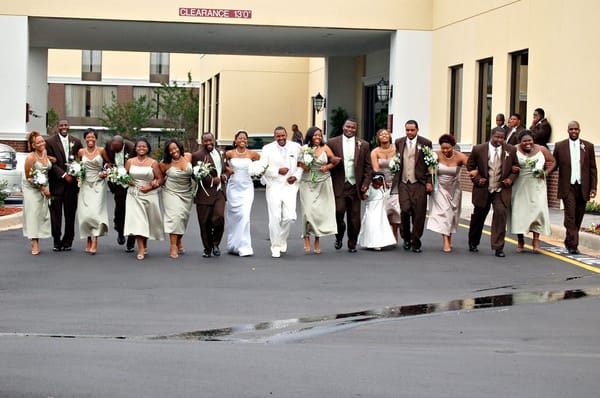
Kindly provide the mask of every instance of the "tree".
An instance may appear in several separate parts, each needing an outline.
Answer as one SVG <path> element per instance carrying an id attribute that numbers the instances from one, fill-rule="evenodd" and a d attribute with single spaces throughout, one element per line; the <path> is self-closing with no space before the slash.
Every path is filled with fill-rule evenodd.
<path id="1" fill-rule="evenodd" d="M 149 126 L 150 119 L 154 114 L 154 110 L 152 106 L 152 102 L 147 100 L 146 96 L 141 96 L 131 102 L 119 103 L 114 93 L 112 95 L 112 102 L 110 106 L 103 105 L 102 109 L 105 116 L 102 120 L 103 125 L 126 138 L 133 139 L 141 134 L 141 129 Z"/>
<path id="2" fill-rule="evenodd" d="M 191 73 L 188 73 L 188 81 L 184 85 L 180 86 L 174 80 L 171 84 L 162 82 L 161 87 L 154 89 L 157 98 L 159 111 L 164 117 L 165 127 L 162 133 L 180 141 L 187 150 L 194 150 L 198 137 L 198 124 L 199 96 L 191 85 L 192 80 Z"/>
<path id="3" fill-rule="evenodd" d="M 345 122 L 349 117 L 349 115 L 345 109 L 341 107 L 331 110 L 330 131 L 329 138 L 331 138 L 342 134 L 343 130 L 342 128 Z"/>
<path id="4" fill-rule="evenodd" d="M 46 125 L 47 129 L 47 135 L 50 135 L 54 133 L 58 123 L 59 119 L 59 118 L 58 114 L 54 108 L 50 108 L 47 113 Z"/>

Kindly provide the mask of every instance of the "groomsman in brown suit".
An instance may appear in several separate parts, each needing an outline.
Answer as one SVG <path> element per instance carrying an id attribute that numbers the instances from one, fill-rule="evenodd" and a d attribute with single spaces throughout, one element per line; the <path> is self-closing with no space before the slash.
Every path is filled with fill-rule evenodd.
<path id="1" fill-rule="evenodd" d="M 224 231 L 224 217 L 226 197 L 225 193 L 227 178 L 225 162 L 223 156 L 215 147 L 215 142 L 213 134 L 209 132 L 202 133 L 202 145 L 197 151 L 192 154 L 192 167 L 199 161 L 211 164 L 214 168 L 209 175 L 202 180 L 202 185 L 198 187 L 194 201 L 196 205 L 197 214 L 202 242 L 204 247 L 203 257 L 220 256 L 221 253 L 219 247 Z"/>
<path id="2" fill-rule="evenodd" d="M 400 138 L 395 141 L 395 147 L 402 160 L 399 171 L 395 174 L 393 185 L 397 189 L 401 212 L 401 223 L 400 234 L 404 242 L 404 250 L 411 250 L 416 253 L 421 253 L 421 238 L 423 233 L 426 216 L 427 204 L 427 195 L 433 191 L 432 180 L 427 167 L 422 147 L 432 148 L 432 142 L 426 138 L 418 136 L 418 123 L 414 120 L 408 120 L 405 124 L 405 137 Z"/>
<path id="3" fill-rule="evenodd" d="M 492 130 L 492 136 L 489 142 L 474 146 L 467 162 L 467 170 L 471 172 L 473 185 L 472 196 L 472 201 L 474 208 L 470 223 L 469 234 L 469 251 L 477 252 L 486 218 L 492 205 L 493 215 L 491 229 L 491 247 L 497 257 L 506 257 L 503 250 L 506 230 L 507 210 L 511 202 L 512 185 L 518 176 L 518 160 L 515 147 L 504 142 L 505 138 L 505 130 L 497 127 Z"/>
<path id="4" fill-rule="evenodd" d="M 118 234 L 117 243 L 122 246 L 125 242 L 124 232 L 125 206 L 127 192 L 127 188 L 115 183 L 108 182 L 108 186 L 114 198 L 115 203 L 113 225 Z M 131 141 L 125 139 L 120 135 L 114 135 L 105 145 L 105 150 L 109 158 L 110 163 L 117 167 L 124 167 L 125 163 L 132 153 L 134 145 Z M 126 252 L 131 252 L 134 250 L 135 236 L 127 236 Z"/>
<path id="5" fill-rule="evenodd" d="M 579 138 L 580 132 L 580 125 L 576 120 L 568 123 L 568 139 L 555 143 L 554 154 L 559 173 L 558 184 L 558 198 L 562 199 L 564 207 L 564 226 L 566 230 L 565 245 L 570 254 L 579 254 L 578 246 L 579 240 L 579 231 L 581 227 L 587 201 L 596 197 L 597 171 L 593 144 Z"/>
<path id="6" fill-rule="evenodd" d="M 506 136 L 506 142 L 514 146 L 518 144 L 518 139 L 520 131 L 524 130 L 524 128 L 521 124 L 521 119 L 520 114 L 516 113 L 512 113 L 509 118 L 508 124 L 508 128 L 505 128 Z"/>
<path id="7" fill-rule="evenodd" d="M 348 223 L 348 252 L 356 253 L 356 245 L 361 223 L 361 196 L 367 191 L 372 170 L 370 156 L 370 150 L 368 142 L 357 137 L 357 121 L 348 118 L 343 125 L 343 135 L 329 139 L 327 144 L 331 149 L 335 156 L 342 159 L 331 171 L 332 182 L 334 191 L 336 206 L 336 216 L 337 230 L 335 248 L 339 250 L 343 245 L 342 239 L 346 230 L 345 215 Z"/>
<path id="8" fill-rule="evenodd" d="M 74 230 L 75 218 L 77 207 L 77 199 L 79 190 L 76 178 L 67 173 L 68 167 L 68 163 L 76 159 L 78 151 L 83 147 L 79 139 L 68 134 L 69 124 L 65 119 L 58 122 L 58 134 L 49 136 L 46 140 L 47 155 L 56 158 L 49 175 L 49 185 L 52 198 L 50 207 L 51 223 L 51 228 L 53 239 L 53 251 L 71 251 L 74 237 Z M 65 222 L 64 234 L 61 233 L 62 229 L 63 209 Z"/>

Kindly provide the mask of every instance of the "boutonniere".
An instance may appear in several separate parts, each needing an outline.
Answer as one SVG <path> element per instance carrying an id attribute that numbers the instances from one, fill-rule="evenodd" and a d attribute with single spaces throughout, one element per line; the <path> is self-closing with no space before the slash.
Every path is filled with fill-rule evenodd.
<path id="1" fill-rule="evenodd" d="M 509 156 L 509 152 L 505 150 L 504 154 L 505 152 L 505 158 L 508 158 Z"/>
<path id="2" fill-rule="evenodd" d="M 584 144 L 580 144 L 580 146 L 581 150 L 585 151 L 585 145 Z"/>
<path id="3" fill-rule="evenodd" d="M 127 160 L 128 160 L 129 156 L 129 154 L 127 153 L 124 154 L 124 159 Z"/>
<path id="4" fill-rule="evenodd" d="M 417 146 L 417 150 L 421 151 L 422 149 L 422 147 L 419 143 Z"/>
<path id="5" fill-rule="evenodd" d="M 362 142 L 358 140 L 356 141 L 357 143 L 357 148 L 358 146 L 359 150 L 362 144 Z"/>
<path id="6" fill-rule="evenodd" d="M 72 161 L 74 160 L 74 157 L 71 153 L 69 156 L 69 160 Z"/>

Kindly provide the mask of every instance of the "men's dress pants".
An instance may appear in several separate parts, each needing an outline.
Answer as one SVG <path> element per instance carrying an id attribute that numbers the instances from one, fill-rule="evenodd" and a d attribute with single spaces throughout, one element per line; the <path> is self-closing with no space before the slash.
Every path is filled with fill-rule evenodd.
<path id="1" fill-rule="evenodd" d="M 573 184 L 570 188 L 566 198 L 563 198 L 564 212 L 564 219 L 563 224 L 566 230 L 564 243 L 566 248 L 570 250 L 578 248 L 579 238 L 579 230 L 580 230 L 585 212 L 586 201 L 583 197 L 581 190 L 581 185 L 577 184 Z"/>
<path id="2" fill-rule="evenodd" d="M 287 239 L 289 235 L 291 225 L 296 219 L 296 205 L 298 188 L 297 184 L 285 184 L 281 185 L 278 184 L 267 187 L 266 192 L 266 200 L 268 209 L 269 225 L 269 232 L 272 252 L 287 252 Z"/>

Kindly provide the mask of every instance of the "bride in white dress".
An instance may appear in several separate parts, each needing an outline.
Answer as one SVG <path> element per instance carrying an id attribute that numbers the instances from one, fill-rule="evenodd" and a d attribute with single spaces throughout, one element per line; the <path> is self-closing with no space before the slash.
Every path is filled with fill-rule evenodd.
<path id="1" fill-rule="evenodd" d="M 260 175 L 261 166 L 259 161 L 260 157 L 258 153 L 247 148 L 248 137 L 246 131 L 240 130 L 235 135 L 234 144 L 235 148 L 226 152 L 226 158 L 231 174 L 227 187 L 226 217 L 227 233 L 227 249 L 229 253 L 241 256 L 253 256 L 250 227 L 250 216 L 254 195 L 254 185 L 251 176 Z"/>

